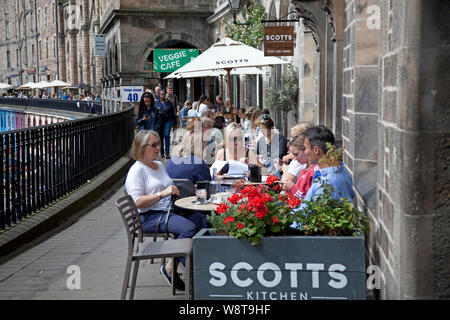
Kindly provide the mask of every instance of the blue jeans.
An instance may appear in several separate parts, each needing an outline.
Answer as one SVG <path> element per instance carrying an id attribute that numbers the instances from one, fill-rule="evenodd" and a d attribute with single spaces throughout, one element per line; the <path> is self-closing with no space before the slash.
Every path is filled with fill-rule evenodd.
<path id="1" fill-rule="evenodd" d="M 172 119 L 163 123 L 163 129 L 164 143 L 165 155 L 169 155 L 170 153 L 170 133 L 173 123 Z"/>
<path id="2" fill-rule="evenodd" d="M 176 235 L 178 239 L 187 238 L 192 238 L 198 230 L 198 229 L 195 223 L 179 215 L 170 212 L 169 217 L 167 224 L 167 231 Z M 152 233 L 157 231 L 160 232 L 165 232 L 165 225 L 166 211 L 148 211 L 140 214 L 140 216 L 142 227 L 144 233 Z M 157 227 L 158 220 L 162 214 L 163 216 L 160 221 Z"/>

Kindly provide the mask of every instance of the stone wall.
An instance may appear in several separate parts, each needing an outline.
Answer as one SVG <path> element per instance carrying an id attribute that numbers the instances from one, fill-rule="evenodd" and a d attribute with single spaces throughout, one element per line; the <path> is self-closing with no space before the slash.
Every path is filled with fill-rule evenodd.
<path id="1" fill-rule="evenodd" d="M 307 19 L 303 22 L 319 40 L 321 54 L 316 55 L 312 73 L 318 86 L 318 103 L 313 106 L 316 123 L 328 124 L 330 69 L 334 74 L 332 95 L 343 100 L 341 113 L 333 102 L 333 130 L 339 130 L 336 124 L 341 120 L 345 165 L 352 174 L 356 193 L 355 204 L 371 218 L 371 230 L 367 243 L 368 262 L 381 268 L 381 286 L 375 296 L 384 299 L 405 299 L 450 298 L 450 292 L 450 174 L 449 170 L 450 148 L 449 92 L 450 84 L 449 12 L 450 2 L 442 0 L 345 0 L 343 16 L 338 13 L 339 0 L 322 0 L 312 1 L 292 0 L 301 16 Z M 300 65 L 300 81 L 304 90 L 300 97 L 300 118 L 307 119 L 309 110 L 306 106 L 307 60 L 306 34 L 297 35 Z M 327 33 L 319 30 L 325 14 L 333 26 L 336 37 L 333 68 L 330 67 L 329 55 L 322 52 L 331 49 Z M 339 49 L 339 18 L 343 18 L 343 44 Z M 343 62 L 343 73 L 339 75 L 338 62 Z M 343 92 L 339 95 L 339 81 Z"/>
<path id="2" fill-rule="evenodd" d="M 372 221 L 368 249 L 371 264 L 379 265 L 382 271 L 380 297 L 386 299 L 416 299 L 449 297 L 450 287 L 448 265 L 450 253 L 449 238 L 449 174 L 448 170 L 449 138 L 448 100 L 442 98 L 449 93 L 441 90 L 449 85 L 448 69 L 442 68 L 449 56 L 448 44 L 439 26 L 445 23 L 444 13 L 450 7 L 442 1 L 405 1 L 381 0 L 361 1 L 346 1 L 346 46 L 344 50 L 344 107 L 348 115 L 343 117 L 345 134 L 344 143 L 348 148 L 345 161 L 352 171 L 360 208 L 367 212 Z M 380 9 L 380 28 L 370 28 L 376 21 L 376 11 L 370 11 L 370 5 Z M 443 110 L 447 110 L 447 116 L 442 117 Z"/>

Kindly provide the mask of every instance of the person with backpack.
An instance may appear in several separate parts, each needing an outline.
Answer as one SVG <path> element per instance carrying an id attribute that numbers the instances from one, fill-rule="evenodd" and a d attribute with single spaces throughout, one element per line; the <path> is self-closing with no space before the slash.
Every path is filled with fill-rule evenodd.
<path id="1" fill-rule="evenodd" d="M 163 156 L 163 152 L 165 152 L 164 156 L 168 159 L 170 159 L 170 134 L 172 127 L 175 129 L 177 128 L 177 118 L 175 106 L 173 105 L 171 101 L 166 99 L 166 93 L 162 90 L 160 93 L 160 100 L 156 107 L 159 109 L 161 116 L 161 127 L 159 132 L 160 134 L 162 144 L 161 149 L 161 156 Z"/>

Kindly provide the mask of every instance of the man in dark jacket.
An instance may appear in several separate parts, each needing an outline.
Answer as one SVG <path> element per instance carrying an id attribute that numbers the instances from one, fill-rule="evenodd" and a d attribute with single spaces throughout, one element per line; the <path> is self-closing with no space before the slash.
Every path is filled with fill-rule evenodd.
<path id="1" fill-rule="evenodd" d="M 160 93 L 160 100 L 156 106 L 160 111 L 161 117 L 161 128 L 160 132 L 161 142 L 161 156 L 163 156 L 163 152 L 165 152 L 165 157 L 170 160 L 170 133 L 173 126 L 175 130 L 177 126 L 176 119 L 177 119 L 175 106 L 170 101 L 166 99 L 166 94 L 163 90 Z"/>

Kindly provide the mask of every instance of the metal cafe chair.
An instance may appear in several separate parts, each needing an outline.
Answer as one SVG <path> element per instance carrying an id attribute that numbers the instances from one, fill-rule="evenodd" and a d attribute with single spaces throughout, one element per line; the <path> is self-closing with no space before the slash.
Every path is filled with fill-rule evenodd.
<path id="1" fill-rule="evenodd" d="M 121 215 L 127 232 L 128 248 L 127 260 L 121 296 L 122 300 L 126 299 L 127 289 L 130 288 L 129 300 L 133 300 L 134 296 L 139 265 L 141 260 L 148 260 L 157 258 L 178 257 L 184 256 L 185 260 L 185 277 L 186 283 L 185 298 L 189 300 L 192 296 L 192 239 L 178 239 L 163 241 L 151 241 L 147 244 L 143 244 L 143 234 L 142 227 L 138 211 L 131 196 L 127 195 L 118 199 L 115 203 Z M 171 281 L 172 292 L 175 296 L 176 290 L 174 283 L 175 268 L 172 268 Z M 136 253 L 134 249 L 135 239 L 138 239 Z M 130 274 L 133 266 L 133 272 L 130 285 Z"/>
<path id="2" fill-rule="evenodd" d="M 177 238 L 176 237 L 174 234 L 167 232 L 156 232 L 152 233 L 143 233 L 143 237 L 146 238 L 148 238 L 153 237 L 153 241 L 157 241 L 157 238 L 164 238 L 164 240 L 166 240 L 170 238 L 173 239 Z M 165 264 L 165 258 L 162 258 L 161 261 L 160 265 Z M 123 190 L 125 195 L 129 195 L 128 194 L 125 188 Z M 172 207 L 170 207 L 167 214 L 165 218 L 168 218 L 168 214 L 170 211 Z M 154 262 L 154 260 L 152 258 L 150 262 L 152 265 Z M 135 205 L 135 204 L 133 200 L 132 199 L 134 207 Z"/>

